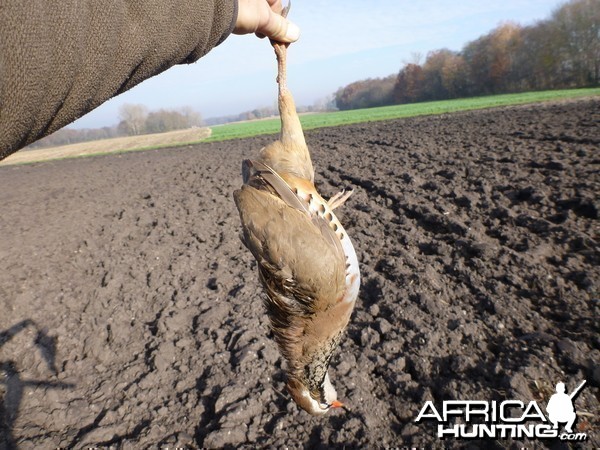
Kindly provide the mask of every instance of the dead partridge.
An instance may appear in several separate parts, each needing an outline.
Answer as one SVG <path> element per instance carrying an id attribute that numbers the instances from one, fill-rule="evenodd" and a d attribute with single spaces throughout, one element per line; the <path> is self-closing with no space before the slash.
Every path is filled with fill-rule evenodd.
<path id="1" fill-rule="evenodd" d="M 313 415 L 325 414 L 330 408 L 344 406 L 338 399 L 328 374 L 329 363 L 347 325 L 359 291 L 360 275 L 356 253 L 346 232 L 332 210 L 343 204 L 352 192 L 342 192 L 325 202 L 314 186 L 314 170 L 292 96 L 286 85 L 285 71 L 287 44 L 273 43 L 278 62 L 279 108 L 281 119 L 281 133 L 279 139 L 261 150 L 257 159 L 244 161 L 242 169 L 244 185 L 233 194 L 242 222 L 242 239 L 257 261 L 260 280 L 266 292 L 265 303 L 273 333 L 281 353 L 287 362 L 287 388 L 292 397 L 301 408 Z"/>

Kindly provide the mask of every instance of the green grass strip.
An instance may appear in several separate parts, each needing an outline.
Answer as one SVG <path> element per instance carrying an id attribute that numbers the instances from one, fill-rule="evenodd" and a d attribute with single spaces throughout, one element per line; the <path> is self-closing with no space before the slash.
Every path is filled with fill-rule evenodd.
<path id="1" fill-rule="evenodd" d="M 432 115 L 497 107 L 570 99 L 581 97 L 600 95 L 600 88 L 558 90 L 496 95 L 490 96 L 428 102 L 344 111 L 324 113 L 304 114 L 300 118 L 304 130 L 352 124 L 387 120 L 428 115 Z M 212 136 L 202 142 L 215 142 L 278 133 L 280 129 L 280 122 L 278 118 L 256 121 L 226 124 L 212 127 Z"/>

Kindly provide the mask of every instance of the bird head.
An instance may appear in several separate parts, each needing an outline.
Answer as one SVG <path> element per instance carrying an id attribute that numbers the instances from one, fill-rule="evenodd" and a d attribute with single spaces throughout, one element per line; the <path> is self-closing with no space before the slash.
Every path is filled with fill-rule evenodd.
<path id="1" fill-rule="evenodd" d="M 312 415 L 322 415 L 328 412 L 332 408 L 344 407 L 344 405 L 337 400 L 337 393 L 330 380 L 327 373 L 322 383 L 316 396 L 312 393 L 304 383 L 296 378 L 289 378 L 287 384 L 287 389 L 297 405 Z"/>

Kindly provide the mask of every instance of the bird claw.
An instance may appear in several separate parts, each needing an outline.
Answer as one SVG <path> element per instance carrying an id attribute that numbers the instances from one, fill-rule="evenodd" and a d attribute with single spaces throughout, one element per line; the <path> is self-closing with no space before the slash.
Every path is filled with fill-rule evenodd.
<path id="1" fill-rule="evenodd" d="M 327 203 L 331 210 L 333 210 L 343 205 L 349 197 L 353 194 L 354 190 L 341 190 L 343 191 L 339 192 L 329 199 Z"/>

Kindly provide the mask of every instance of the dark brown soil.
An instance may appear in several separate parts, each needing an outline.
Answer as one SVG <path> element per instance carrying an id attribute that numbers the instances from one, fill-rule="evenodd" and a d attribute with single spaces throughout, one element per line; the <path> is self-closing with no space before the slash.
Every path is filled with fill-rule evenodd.
<path id="1" fill-rule="evenodd" d="M 332 128 L 307 133 L 321 191 L 328 197 L 346 186 L 356 191 L 339 213 L 357 248 L 364 283 L 347 335 L 332 362 L 331 379 L 351 411 L 337 410 L 320 419 L 300 411 L 285 393 L 279 354 L 269 335 L 253 260 L 238 239 L 240 225 L 231 193 L 241 185 L 240 164 L 272 139 L 265 137 L 165 150 L 0 168 L 0 388 L 0 449 L 111 447 L 115 448 L 261 446 L 289 447 L 462 446 L 468 441 L 437 438 L 435 423 L 414 421 L 425 401 L 462 400 L 537 400 L 544 409 L 557 381 L 565 381 L 568 392 L 586 378 L 587 384 L 575 401 L 579 429 L 588 433 L 587 447 L 600 446 L 599 407 L 600 378 L 599 285 L 600 99 L 579 102 L 510 108 Z M 533 446 L 535 442 L 503 440 L 469 444 L 482 447 Z M 559 441 L 549 440 L 542 445 L 560 448 Z"/>

